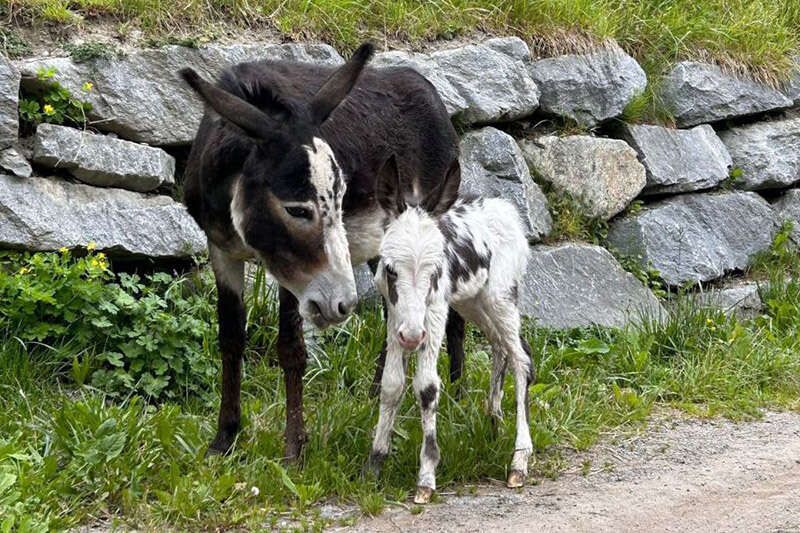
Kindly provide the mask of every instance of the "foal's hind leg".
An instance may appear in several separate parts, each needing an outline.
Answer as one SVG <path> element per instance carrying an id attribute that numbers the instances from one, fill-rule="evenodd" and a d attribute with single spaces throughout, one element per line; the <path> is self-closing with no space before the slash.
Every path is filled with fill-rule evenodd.
<path id="1" fill-rule="evenodd" d="M 523 485 L 528 472 L 528 461 L 532 451 L 532 444 L 528 419 L 528 387 L 532 380 L 531 358 L 524 347 L 520 336 L 521 322 L 518 310 L 514 302 L 500 297 L 484 307 L 492 312 L 484 314 L 485 323 L 482 328 L 492 343 L 495 360 L 493 365 L 499 368 L 498 358 L 505 354 L 506 363 L 512 371 L 515 382 L 516 416 L 516 434 L 515 449 L 507 482 L 508 487 L 519 487 Z"/>

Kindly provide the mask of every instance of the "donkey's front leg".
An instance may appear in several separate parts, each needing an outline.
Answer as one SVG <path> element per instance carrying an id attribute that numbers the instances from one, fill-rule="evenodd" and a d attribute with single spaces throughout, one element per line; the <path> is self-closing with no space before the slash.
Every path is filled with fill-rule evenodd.
<path id="1" fill-rule="evenodd" d="M 381 379 L 380 404 L 379 417 L 367 466 L 377 477 L 380 473 L 383 463 L 388 455 L 390 448 L 391 436 L 396 415 L 403 393 L 405 382 L 405 374 L 404 353 L 395 340 L 389 340 L 387 344 L 387 353 Z"/>
<path id="2" fill-rule="evenodd" d="M 287 460 L 293 461 L 299 458 L 306 439 L 303 416 L 303 378 L 306 366 L 307 354 L 302 331 L 302 319 L 298 311 L 298 301 L 291 292 L 281 287 L 279 291 L 279 330 L 277 344 L 280 365 L 284 373 L 286 396 L 286 407 L 285 456 Z"/>
<path id="3" fill-rule="evenodd" d="M 440 459 L 440 454 L 437 441 L 436 424 L 436 416 L 441 384 L 437 371 L 437 362 L 441 335 L 436 343 L 436 337 L 432 335 L 429 341 L 419 353 L 416 373 L 413 384 L 416 397 L 420 406 L 423 435 L 423 441 L 420 453 L 420 466 L 416 494 L 413 502 L 420 504 L 428 503 L 436 488 L 435 471 Z"/>
<path id="4" fill-rule="evenodd" d="M 229 256 L 213 245 L 209 245 L 209 251 L 218 293 L 218 305 L 219 343 L 222 356 L 222 378 L 221 401 L 216 436 L 209 446 L 207 453 L 212 454 L 216 453 L 224 454 L 230 451 L 240 426 L 240 396 L 242 359 L 246 338 L 246 318 L 242 295 L 243 283 L 244 263 Z"/>

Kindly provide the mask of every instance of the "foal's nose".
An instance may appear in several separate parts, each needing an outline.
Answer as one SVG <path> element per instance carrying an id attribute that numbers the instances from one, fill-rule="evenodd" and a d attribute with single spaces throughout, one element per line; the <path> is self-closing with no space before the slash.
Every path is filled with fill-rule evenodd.
<path id="1" fill-rule="evenodd" d="M 418 348 L 425 340 L 427 335 L 425 329 L 411 330 L 404 330 L 402 329 L 398 331 L 398 340 L 403 348 L 411 350 Z"/>

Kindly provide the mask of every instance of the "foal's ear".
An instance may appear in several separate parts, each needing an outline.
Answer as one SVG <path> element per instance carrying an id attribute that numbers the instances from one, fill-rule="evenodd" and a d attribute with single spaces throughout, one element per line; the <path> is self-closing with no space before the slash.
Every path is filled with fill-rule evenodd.
<path id="1" fill-rule="evenodd" d="M 225 119 L 240 127 L 248 135 L 255 138 L 265 140 L 273 138 L 281 127 L 280 123 L 250 103 L 211 83 L 200 77 L 195 70 L 188 68 L 180 69 L 180 75 L 205 102 Z"/>
<path id="2" fill-rule="evenodd" d="M 457 158 L 451 165 L 446 174 L 444 179 L 425 199 L 423 203 L 424 210 L 435 217 L 437 217 L 448 211 L 458 197 L 458 193 L 461 179 L 460 165 Z"/>
<path id="3" fill-rule="evenodd" d="M 376 189 L 376 198 L 380 206 L 389 214 L 396 216 L 405 211 L 406 205 L 401 186 L 396 159 L 393 153 L 383 165 L 377 176 Z"/>
<path id="4" fill-rule="evenodd" d="M 357 81 L 364 67 L 374 53 L 374 46 L 367 41 L 358 48 L 348 62 L 334 72 L 314 96 L 310 104 L 311 108 L 312 120 L 317 124 L 324 122 L 351 90 Z"/>

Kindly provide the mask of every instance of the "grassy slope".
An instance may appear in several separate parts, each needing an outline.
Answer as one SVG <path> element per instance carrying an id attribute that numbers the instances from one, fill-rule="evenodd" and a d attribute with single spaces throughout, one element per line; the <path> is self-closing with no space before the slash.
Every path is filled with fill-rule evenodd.
<path id="1" fill-rule="evenodd" d="M 98 19 L 116 21 L 118 32 L 124 35 L 136 26 L 156 37 L 172 33 L 196 34 L 211 33 L 222 28 L 272 28 L 288 38 L 308 38 L 326 41 L 344 50 L 353 49 L 363 38 L 397 39 L 418 43 L 422 41 L 467 35 L 477 31 L 520 35 L 542 53 L 575 49 L 613 37 L 641 61 L 650 74 L 657 74 L 668 64 L 682 58 L 710 58 L 769 80 L 785 77 L 793 54 L 800 52 L 800 4 L 794 0 L 492 0 L 434 0 L 429 2 L 372 0 L 185 0 L 178 2 L 164 2 L 157 0 L 6 0 L 5 13 L 9 20 L 23 24 L 43 22 L 64 28 Z"/>
<path id="2" fill-rule="evenodd" d="M 59 346 L 21 345 L 9 331 L 0 343 L 0 513 L 0 522 L 26 520 L 57 528 L 111 518 L 139 527 L 158 528 L 165 524 L 190 529 L 242 525 L 256 528 L 292 516 L 312 527 L 323 524 L 312 504 L 328 499 L 356 503 L 366 512 L 377 512 L 386 501 L 404 501 L 414 485 L 421 436 L 418 413 L 411 394 L 407 394 L 399 416 L 394 452 L 380 481 L 360 477 L 377 414 L 377 402 L 366 395 L 383 329 L 378 309 L 365 309 L 342 327 L 325 332 L 319 345 L 328 356 L 312 360 L 307 375 L 307 424 L 310 436 L 303 469 L 284 470 L 279 461 L 282 449 L 283 395 L 280 370 L 251 354 L 244 382 L 244 430 L 232 457 L 203 459 L 204 447 L 214 432 L 215 404 L 195 399 L 151 405 L 137 398 L 109 399 L 98 389 L 77 386 L 69 377 L 75 371 L 58 363 Z M 623 431 L 646 419 L 653 407 L 665 404 L 703 415 L 755 416 L 762 407 L 800 408 L 800 282 L 783 283 L 785 269 L 800 273 L 797 254 L 778 252 L 764 261 L 772 269 L 774 284 L 763 289 L 769 312 L 754 321 L 743 322 L 695 309 L 690 300 L 679 306 L 667 323 L 620 331 L 586 330 L 556 333 L 529 327 L 526 334 L 533 348 L 538 375 L 532 394 L 532 434 L 536 451 L 533 478 L 556 475 L 563 461 L 560 449 L 589 447 L 600 435 Z M 508 422 L 495 436 L 484 410 L 489 364 L 485 343 L 473 330 L 468 337 L 465 396 L 457 402 L 449 384 L 440 408 L 439 435 L 443 460 L 438 473 L 442 489 L 487 478 L 503 479 L 513 446 L 513 396 L 509 379 L 504 407 Z M 252 345 L 270 346 L 274 340 L 275 307 L 267 298 L 251 318 Z M 217 358 L 212 344 L 203 357 Z"/>

